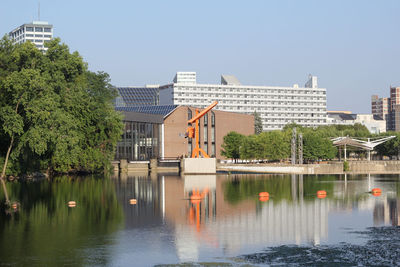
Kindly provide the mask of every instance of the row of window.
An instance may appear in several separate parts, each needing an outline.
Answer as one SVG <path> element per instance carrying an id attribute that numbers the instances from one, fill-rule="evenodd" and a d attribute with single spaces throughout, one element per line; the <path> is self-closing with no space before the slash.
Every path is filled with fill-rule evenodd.
<path id="1" fill-rule="evenodd" d="M 295 89 L 290 88 L 284 89 L 264 88 L 260 89 L 248 88 L 235 88 L 213 87 L 182 87 L 176 86 L 178 87 L 174 87 L 174 91 L 181 92 L 204 92 L 211 93 L 209 92 L 218 93 L 226 93 L 230 94 L 235 93 L 251 93 L 251 95 L 258 94 L 266 94 L 264 93 L 283 95 L 291 94 L 296 95 L 307 95 L 311 94 L 316 95 L 326 95 L 326 89 L 313 90 Z"/>
<path id="2" fill-rule="evenodd" d="M 40 37 L 49 38 L 53 38 L 51 37 L 53 36 L 49 35 L 44 34 L 46 35 L 37 34 L 33 35 L 35 34 L 27 34 L 24 36 L 29 37 Z"/>
<path id="3" fill-rule="evenodd" d="M 51 32 L 52 29 L 48 27 L 26 27 L 26 31 L 29 32 Z"/>
<path id="4" fill-rule="evenodd" d="M 269 130 L 276 130 L 284 128 L 288 123 L 292 123 L 294 121 L 290 121 L 286 123 L 275 124 L 271 125 L 263 125 L 264 127 L 263 129 L 268 131 Z M 325 122 L 323 122 L 319 124 L 318 125 L 309 123 L 302 123 L 303 126 L 308 127 L 313 127 L 325 124 Z"/>
<path id="5" fill-rule="evenodd" d="M 220 105 L 218 106 L 225 105 L 229 106 L 233 105 L 234 106 L 243 105 L 247 106 L 251 105 L 258 108 L 261 105 L 276 105 L 280 107 L 284 106 L 287 107 L 293 107 L 293 106 L 297 108 L 303 106 L 312 106 L 316 107 L 321 106 L 325 106 L 325 101 L 314 102 L 299 102 L 293 101 L 295 102 L 287 101 L 271 101 L 267 100 L 261 101 L 249 101 L 245 100 L 227 101 L 222 100 L 218 98 L 213 98 L 218 101 L 219 101 Z M 179 98 L 175 98 L 172 100 L 176 103 L 182 103 L 195 104 L 197 105 L 195 106 L 202 105 L 209 102 L 209 99 L 191 99 Z"/>
<path id="6" fill-rule="evenodd" d="M 264 96 L 260 96 L 256 97 L 257 96 L 246 98 L 248 97 L 243 97 L 239 95 L 226 95 L 214 94 L 203 96 L 205 95 L 191 94 L 187 94 L 177 93 L 174 97 L 185 99 L 189 98 L 194 100 L 201 101 L 207 98 L 207 99 L 211 97 L 214 98 L 221 99 L 225 98 L 231 100 L 225 100 L 227 104 L 228 103 L 237 103 L 237 101 L 246 101 L 246 103 L 258 103 L 262 104 L 266 101 L 270 101 L 275 99 L 284 100 L 288 101 L 288 103 L 294 103 L 299 100 L 311 101 L 315 102 L 318 101 L 322 101 L 322 102 L 326 101 L 326 97 L 293 97 L 289 98 L 283 97 L 276 97 L 268 95 Z"/>
<path id="7" fill-rule="evenodd" d="M 295 120 L 296 123 L 313 123 L 311 124 L 320 123 L 326 123 L 326 120 L 310 120 L 298 119 L 300 120 Z M 294 121 L 293 119 L 265 119 L 264 121 L 265 123 L 270 122 L 279 122 L 290 123 Z"/>
<path id="8" fill-rule="evenodd" d="M 244 111 L 248 110 L 252 111 L 256 110 L 260 112 L 267 113 L 272 113 L 272 114 L 277 112 L 282 113 L 286 113 L 296 111 L 307 111 L 319 113 L 326 113 L 326 108 L 324 104 L 318 105 L 307 105 L 292 107 L 281 105 L 277 105 L 276 107 L 270 106 L 264 106 L 260 107 L 256 105 L 252 106 L 253 105 L 240 105 L 242 106 L 234 105 L 224 105 L 224 103 L 220 103 L 216 109 L 220 110 L 233 111 L 233 112 L 238 111 Z M 174 103 L 179 104 L 193 106 L 200 106 L 202 107 L 206 105 L 200 105 L 195 102 L 189 102 L 177 101 Z"/>

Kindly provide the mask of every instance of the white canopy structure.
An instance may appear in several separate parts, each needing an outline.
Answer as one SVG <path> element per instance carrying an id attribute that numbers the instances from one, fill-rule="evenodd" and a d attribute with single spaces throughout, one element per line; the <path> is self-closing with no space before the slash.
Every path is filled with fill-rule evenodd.
<path id="1" fill-rule="evenodd" d="M 395 136 L 390 136 L 382 138 L 371 140 L 371 138 L 368 138 L 367 141 L 363 140 L 360 140 L 346 136 L 347 137 L 340 137 L 332 138 L 333 144 L 335 146 L 344 146 L 344 158 L 346 161 L 346 147 L 349 146 L 360 148 L 364 150 L 368 151 L 368 161 L 370 161 L 370 157 L 371 153 L 376 146 L 385 142 L 391 139 L 395 138 Z"/>

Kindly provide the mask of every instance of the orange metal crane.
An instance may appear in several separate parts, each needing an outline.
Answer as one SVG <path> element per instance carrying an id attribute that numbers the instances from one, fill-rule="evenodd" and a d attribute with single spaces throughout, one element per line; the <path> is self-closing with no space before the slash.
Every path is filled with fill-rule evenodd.
<path id="1" fill-rule="evenodd" d="M 188 123 L 192 125 L 194 122 L 195 126 L 196 127 L 189 126 L 187 129 L 186 134 L 188 138 L 195 138 L 195 148 L 193 149 L 191 157 L 194 158 L 199 158 L 200 156 L 200 152 L 201 152 L 204 158 L 210 158 L 208 154 L 199 146 L 199 120 L 209 111 L 219 103 L 215 100 L 213 103 L 202 111 L 200 113 L 198 109 L 195 110 L 196 114 L 192 119 L 188 120 Z"/>

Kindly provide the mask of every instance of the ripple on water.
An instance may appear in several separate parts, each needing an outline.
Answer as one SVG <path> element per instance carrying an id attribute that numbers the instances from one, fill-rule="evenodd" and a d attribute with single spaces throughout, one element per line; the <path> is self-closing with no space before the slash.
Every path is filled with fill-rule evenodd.
<path id="1" fill-rule="evenodd" d="M 337 245 L 329 246 L 325 245 L 308 247 L 306 246 L 282 246 L 270 248 L 260 253 L 245 255 L 238 258 L 252 263 L 259 264 L 286 266 L 378 266 L 400 266 L 400 226 L 394 227 L 375 227 L 369 228 L 365 231 L 355 233 L 365 236 L 368 240 L 365 245 L 354 245 L 346 243 L 341 243 Z"/>

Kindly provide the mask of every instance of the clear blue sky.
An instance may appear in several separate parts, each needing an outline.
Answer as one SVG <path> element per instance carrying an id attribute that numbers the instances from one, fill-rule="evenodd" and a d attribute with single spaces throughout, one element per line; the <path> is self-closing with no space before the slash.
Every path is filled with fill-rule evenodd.
<path id="1" fill-rule="evenodd" d="M 295 82 L 303 86 L 309 73 L 318 76 L 319 86 L 327 88 L 328 110 L 350 110 L 357 113 L 370 113 L 370 95 L 375 94 L 388 97 L 390 85 L 400 86 L 400 1 L 335 0 L 329 1 L 314 0 L 236 1 L 232 0 L 196 1 L 180 0 L 141 1 L 63 0 L 40 0 L 41 19 L 54 24 L 54 33 L 74 51 L 79 51 L 91 70 L 102 70 L 110 74 L 113 84 L 117 86 L 128 86 L 150 84 L 165 84 L 171 81 L 176 71 L 196 71 L 199 83 L 219 83 L 221 74 L 233 74 L 244 84 L 292 86 Z M 21 24 L 37 19 L 38 0 L 0 0 L 0 31 L 3 35 Z"/>

